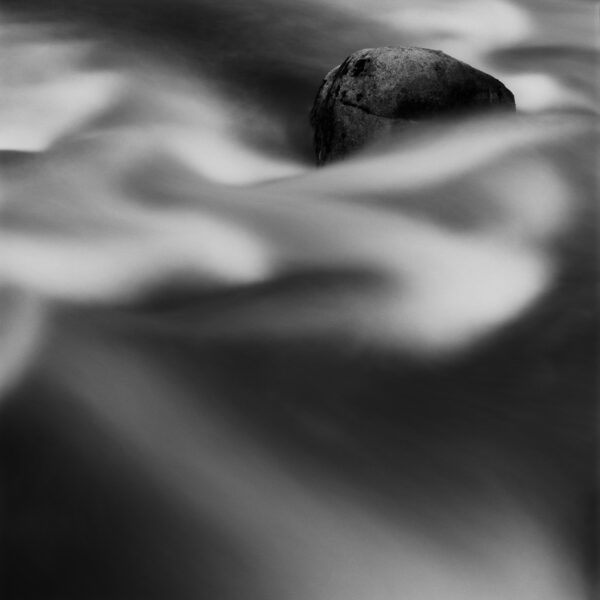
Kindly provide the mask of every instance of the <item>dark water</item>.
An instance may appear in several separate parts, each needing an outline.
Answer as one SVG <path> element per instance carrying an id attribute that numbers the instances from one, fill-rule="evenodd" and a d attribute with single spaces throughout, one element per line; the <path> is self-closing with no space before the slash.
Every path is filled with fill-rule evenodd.
<path id="1" fill-rule="evenodd" d="M 4 0 L 0 4 L 0 541 L 2 599 L 72 599 L 448 600 L 574 600 L 592 597 L 596 577 L 597 211 L 597 9 L 581 1 L 377 2 L 372 3 L 149 1 L 100 2 Z M 412 45 L 440 49 L 498 77 L 516 94 L 516 115 L 482 116 L 423 126 L 337 165 L 315 169 L 308 114 L 322 76 L 356 49 L 386 45 Z"/>

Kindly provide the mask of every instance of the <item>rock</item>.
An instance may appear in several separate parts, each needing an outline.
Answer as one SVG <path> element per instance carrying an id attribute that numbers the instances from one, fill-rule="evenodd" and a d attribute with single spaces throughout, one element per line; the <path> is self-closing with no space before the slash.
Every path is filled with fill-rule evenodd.
<path id="1" fill-rule="evenodd" d="M 327 74 L 317 94 L 310 117 L 314 133 L 314 144 L 318 165 L 342 158 L 365 145 L 422 120 L 462 114 L 492 108 L 515 111 L 514 95 L 497 79 L 439 51 L 421 48 L 401 48 L 384 47 L 357 51 Z"/>

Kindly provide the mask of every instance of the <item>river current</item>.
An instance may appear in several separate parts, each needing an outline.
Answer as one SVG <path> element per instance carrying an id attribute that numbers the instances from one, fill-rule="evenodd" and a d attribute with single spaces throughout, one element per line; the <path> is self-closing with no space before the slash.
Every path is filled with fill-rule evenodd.
<path id="1" fill-rule="evenodd" d="M 374 600 L 584 600 L 593 594 L 596 572 L 597 239 L 598 5 L 578 0 L 429 0 L 208 2 L 204 0 L 89 1 L 1 0 L 0 5 L 0 587 L 5 600 L 47 599 Z M 514 93 L 518 112 L 426 123 L 337 164 L 316 168 L 309 122 L 311 104 L 324 75 L 355 50 L 386 45 L 436 48 L 495 76 Z"/>

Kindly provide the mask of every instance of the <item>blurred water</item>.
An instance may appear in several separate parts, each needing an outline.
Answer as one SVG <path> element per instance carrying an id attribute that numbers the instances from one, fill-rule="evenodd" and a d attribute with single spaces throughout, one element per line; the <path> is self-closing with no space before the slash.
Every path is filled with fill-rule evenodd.
<path id="1" fill-rule="evenodd" d="M 103 2 L 3 0 L 0 4 L 0 379 L 1 549 L 3 598 L 178 598 L 328 600 L 343 599 L 584 599 L 591 595 L 595 578 L 595 413 L 597 342 L 596 274 L 597 64 L 598 11 L 591 3 L 570 0 L 503 0 L 334 2 L 229 2 L 217 5 L 203 0 Z M 384 45 L 415 45 L 439 49 L 499 77 L 515 94 L 518 113 L 426 125 L 329 168 L 315 169 L 307 114 L 323 75 L 356 49 Z"/>

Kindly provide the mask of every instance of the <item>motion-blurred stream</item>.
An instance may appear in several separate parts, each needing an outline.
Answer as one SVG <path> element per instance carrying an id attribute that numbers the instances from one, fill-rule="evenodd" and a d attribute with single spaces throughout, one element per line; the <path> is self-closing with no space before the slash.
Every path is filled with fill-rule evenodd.
<path id="1" fill-rule="evenodd" d="M 0 593 L 5 600 L 192 600 L 584 600 L 592 597 L 596 580 L 597 308 L 597 5 L 579 0 L 441 0 L 309 1 L 106 0 L 0 0 Z M 308 115 L 322 77 L 354 50 L 385 45 L 437 48 L 498 78 L 515 93 L 517 113 L 474 116 L 420 126 L 336 164 L 316 169 Z"/>

